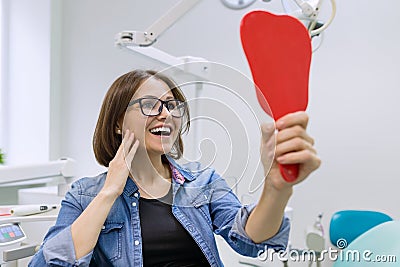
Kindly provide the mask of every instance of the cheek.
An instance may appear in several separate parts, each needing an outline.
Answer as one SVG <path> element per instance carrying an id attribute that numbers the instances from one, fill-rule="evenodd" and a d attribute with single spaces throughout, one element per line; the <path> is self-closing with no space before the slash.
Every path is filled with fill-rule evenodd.
<path id="1" fill-rule="evenodd" d="M 143 139 L 145 132 L 144 132 L 146 128 L 146 118 L 141 118 L 143 117 L 136 115 L 138 114 L 129 114 L 129 115 L 125 117 L 123 127 L 124 130 L 128 129 L 132 132 L 134 133 L 135 137 L 136 138 L 140 140 Z"/>
<path id="2" fill-rule="evenodd" d="M 174 141 L 180 134 L 182 125 L 182 121 L 178 119 L 174 119 L 174 125 L 176 130 L 174 131 L 173 136 Z"/>
<path id="3" fill-rule="evenodd" d="M 183 122 L 181 118 L 174 118 L 173 121 L 175 126 L 175 130 L 176 128 L 179 132 L 182 127 Z"/>

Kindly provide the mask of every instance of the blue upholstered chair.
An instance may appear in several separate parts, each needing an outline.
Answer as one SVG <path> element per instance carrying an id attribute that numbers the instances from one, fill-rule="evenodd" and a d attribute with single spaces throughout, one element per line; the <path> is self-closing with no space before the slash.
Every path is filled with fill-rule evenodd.
<path id="1" fill-rule="evenodd" d="M 330 239 L 332 244 L 341 249 L 337 255 L 338 258 L 333 267 L 362 267 L 375 266 L 373 267 L 387 266 L 400 267 L 400 221 L 393 221 L 391 217 L 381 212 L 353 210 L 338 211 L 332 216 L 330 224 Z"/>
<path id="2" fill-rule="evenodd" d="M 400 221 L 387 221 L 372 228 L 359 236 L 344 249 L 339 254 L 339 259 L 335 262 L 334 267 L 386 267 L 400 267 Z"/>
<path id="3" fill-rule="evenodd" d="M 332 217 L 330 223 L 330 227 L 329 231 L 331 243 L 335 246 L 337 246 L 338 241 L 343 241 L 349 244 L 356 238 L 365 232 L 374 227 L 384 222 L 392 221 L 392 218 L 385 214 L 380 212 L 373 211 L 351 210 L 344 210 L 335 213 Z M 342 244 L 338 246 L 341 248 L 346 247 Z"/>

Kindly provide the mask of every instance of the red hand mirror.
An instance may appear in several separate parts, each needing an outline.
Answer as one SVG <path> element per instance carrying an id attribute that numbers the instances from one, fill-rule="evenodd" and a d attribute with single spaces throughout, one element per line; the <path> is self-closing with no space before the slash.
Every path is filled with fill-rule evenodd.
<path id="1" fill-rule="evenodd" d="M 286 15 L 276 15 L 263 11 L 252 11 L 244 16 L 241 22 L 240 30 L 242 45 L 250 67 L 255 85 L 259 88 L 256 90 L 258 100 L 263 110 L 276 120 L 289 113 L 306 110 L 308 100 L 308 84 L 312 50 L 311 49 L 311 38 L 305 26 L 296 18 Z M 279 165 L 282 176 L 288 182 L 294 182 L 298 176 L 298 165 L 294 164 Z"/>

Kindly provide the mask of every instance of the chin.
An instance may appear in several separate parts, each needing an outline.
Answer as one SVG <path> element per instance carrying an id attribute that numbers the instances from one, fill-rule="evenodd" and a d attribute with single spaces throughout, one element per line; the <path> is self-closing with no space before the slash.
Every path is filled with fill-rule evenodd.
<path id="1" fill-rule="evenodd" d="M 155 154 L 162 156 L 161 155 L 170 153 L 172 149 L 174 144 L 173 140 L 176 140 L 171 136 L 170 138 L 166 138 L 163 140 L 160 138 L 156 138 L 156 140 L 153 136 L 149 136 L 149 137 L 146 141 L 146 150 L 150 153 L 154 155 Z M 152 137 L 154 138 L 149 138 Z"/>
<path id="2" fill-rule="evenodd" d="M 162 155 L 170 153 L 172 146 L 168 145 L 169 146 L 160 146 L 156 147 L 152 146 L 148 146 L 147 149 L 148 153 L 150 153 L 154 155 L 156 154 L 162 156 Z"/>

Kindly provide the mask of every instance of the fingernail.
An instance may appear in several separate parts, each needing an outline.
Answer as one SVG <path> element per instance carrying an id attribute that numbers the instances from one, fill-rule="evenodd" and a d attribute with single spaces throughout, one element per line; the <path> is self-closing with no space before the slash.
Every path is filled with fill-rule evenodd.
<path id="1" fill-rule="evenodd" d="M 281 156 L 277 158 L 277 161 L 280 163 L 284 163 L 285 159 L 285 157 L 283 156 Z"/>

